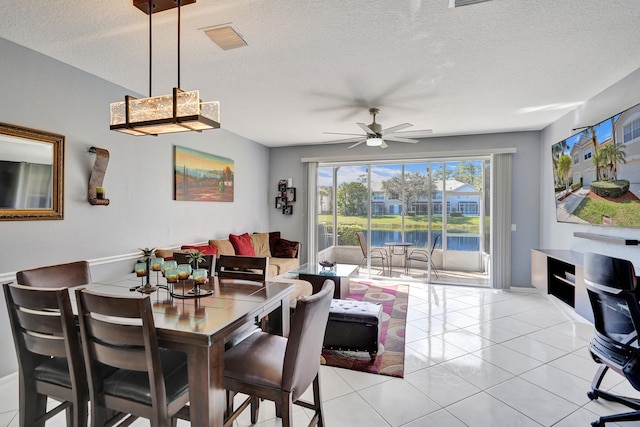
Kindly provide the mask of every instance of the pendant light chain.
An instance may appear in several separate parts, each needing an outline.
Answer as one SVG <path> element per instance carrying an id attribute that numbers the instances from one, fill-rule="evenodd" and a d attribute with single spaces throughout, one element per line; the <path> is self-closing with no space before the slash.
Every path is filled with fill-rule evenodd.
<path id="1" fill-rule="evenodd" d="M 177 64 L 178 70 L 177 74 L 178 78 L 177 87 L 181 89 L 180 78 L 180 52 L 181 38 L 180 40 L 181 32 L 181 0 L 177 0 L 178 8 L 178 38 L 177 36 L 178 45 L 177 54 L 178 52 L 177 59 Z"/>
<path id="2" fill-rule="evenodd" d="M 153 4 L 152 6 L 153 0 L 148 0 L 149 14 L 149 97 L 152 97 L 152 26 Z"/>

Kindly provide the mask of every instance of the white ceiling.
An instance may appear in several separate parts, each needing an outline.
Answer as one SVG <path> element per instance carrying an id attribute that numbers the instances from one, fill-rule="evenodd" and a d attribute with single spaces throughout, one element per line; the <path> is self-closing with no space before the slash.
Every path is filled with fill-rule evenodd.
<path id="1" fill-rule="evenodd" d="M 415 125 L 407 130 L 433 129 L 434 136 L 541 129 L 633 71 L 640 68 L 640 0 L 496 0 L 455 9 L 448 8 L 449 0 L 199 0 L 194 4 L 182 7 L 181 89 L 199 89 L 203 100 L 221 100 L 221 123 L 225 129 L 270 147 L 335 141 L 341 137 L 322 132 L 362 133 L 355 122 L 370 123 L 369 106 L 382 109 L 377 121 L 385 128 L 406 122 Z M 0 0 L 0 36 L 127 88 L 127 93 L 149 95 L 148 17 L 132 5 L 132 0 Z M 176 9 L 153 15 L 153 95 L 168 94 L 177 83 Z M 232 22 L 250 45 L 225 52 L 207 38 L 201 28 Z"/>

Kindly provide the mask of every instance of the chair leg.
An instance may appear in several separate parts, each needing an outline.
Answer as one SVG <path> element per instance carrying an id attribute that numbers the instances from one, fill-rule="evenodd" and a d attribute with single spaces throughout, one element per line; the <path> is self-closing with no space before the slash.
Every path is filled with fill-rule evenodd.
<path id="1" fill-rule="evenodd" d="M 283 399 L 283 404 L 281 405 L 281 409 L 282 427 L 291 427 L 293 421 L 292 414 L 293 402 L 291 393 L 285 393 L 285 399 Z"/>
<path id="2" fill-rule="evenodd" d="M 260 399 L 259 398 L 254 396 L 251 400 L 251 421 L 252 425 L 257 423 L 259 412 Z"/>
<path id="3" fill-rule="evenodd" d="M 320 394 L 320 385 L 319 374 L 317 374 L 313 382 L 313 394 L 315 411 L 318 417 L 317 424 L 318 427 L 324 427 L 324 416 L 323 405 L 322 400 Z"/>
<path id="4" fill-rule="evenodd" d="M 24 390 L 24 387 L 20 387 L 19 398 L 19 419 L 21 427 L 44 427 L 44 421 L 36 423 L 37 419 L 43 416 L 46 412 L 47 397 L 46 396 L 36 392 L 35 389 Z"/>

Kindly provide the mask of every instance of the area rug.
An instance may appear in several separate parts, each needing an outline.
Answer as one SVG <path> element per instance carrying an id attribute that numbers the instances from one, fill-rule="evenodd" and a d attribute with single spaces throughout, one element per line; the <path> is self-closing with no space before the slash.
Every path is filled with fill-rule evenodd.
<path id="1" fill-rule="evenodd" d="M 367 352 L 357 352 L 323 349 L 322 356 L 326 365 L 377 374 L 387 375 L 397 377 L 403 377 L 404 373 L 405 335 L 409 286 L 401 284 L 388 284 L 353 280 L 350 285 L 350 293 L 347 299 L 381 303 L 383 307 L 382 322 L 380 326 L 380 341 L 377 356 L 373 362 Z"/>

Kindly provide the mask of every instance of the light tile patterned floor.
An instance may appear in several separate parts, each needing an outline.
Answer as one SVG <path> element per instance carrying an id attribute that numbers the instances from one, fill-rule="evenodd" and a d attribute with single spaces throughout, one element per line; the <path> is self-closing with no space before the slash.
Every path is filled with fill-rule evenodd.
<path id="1" fill-rule="evenodd" d="M 401 379 L 323 366 L 321 370 L 322 390 L 327 427 L 449 426 L 453 427 L 474 426 L 587 426 L 600 415 L 625 411 L 625 407 L 601 400 L 590 402 L 586 395 L 597 366 L 590 358 L 587 348 L 593 327 L 576 319 L 549 298 L 531 290 L 497 291 L 478 287 L 416 284 L 412 283 L 410 289 L 405 366 L 405 378 Z M 0 426 L 17 426 L 17 393 L 16 376 L 0 379 Z M 610 373 L 603 385 L 621 393 L 639 395 L 619 376 Z M 272 403 L 261 404 L 259 427 L 279 426 Z M 310 418 L 307 410 L 297 409 L 294 415 L 295 426 L 306 425 Z M 246 410 L 235 424 L 239 427 L 250 425 Z M 65 422 L 61 415 L 46 426 L 62 426 Z M 614 425 L 638 427 L 640 423 L 621 423 Z M 146 420 L 139 420 L 134 426 L 150 425 Z"/>

